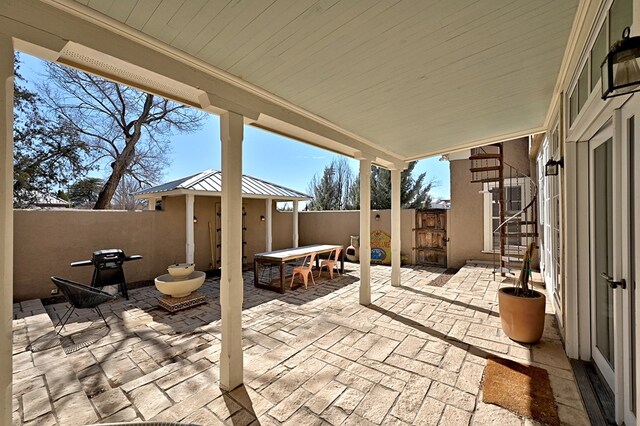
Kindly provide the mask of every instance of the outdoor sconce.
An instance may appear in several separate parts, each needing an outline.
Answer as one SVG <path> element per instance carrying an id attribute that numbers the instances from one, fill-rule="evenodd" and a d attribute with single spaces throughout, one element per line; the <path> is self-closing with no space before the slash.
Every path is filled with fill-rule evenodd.
<path id="1" fill-rule="evenodd" d="M 640 36 L 630 37 L 630 28 L 626 27 L 623 31 L 622 40 L 615 41 L 601 66 L 602 95 L 602 99 L 628 94 L 640 90 Z"/>
<path id="2" fill-rule="evenodd" d="M 377 221 L 381 220 L 380 219 L 380 214 L 376 214 L 375 219 Z"/>
<path id="3" fill-rule="evenodd" d="M 265 217 L 266 216 L 261 215 L 260 218 L 261 221 L 264 222 L 266 220 Z"/>
<path id="4" fill-rule="evenodd" d="M 198 222 L 197 217 L 194 216 L 193 218 L 193 222 L 196 223 Z"/>
<path id="5" fill-rule="evenodd" d="M 556 160 L 551 159 L 546 163 L 545 168 L 545 176 L 555 176 L 559 174 L 559 169 L 560 167 L 564 168 L 564 160 L 562 157 L 561 159 L 556 161 Z"/>

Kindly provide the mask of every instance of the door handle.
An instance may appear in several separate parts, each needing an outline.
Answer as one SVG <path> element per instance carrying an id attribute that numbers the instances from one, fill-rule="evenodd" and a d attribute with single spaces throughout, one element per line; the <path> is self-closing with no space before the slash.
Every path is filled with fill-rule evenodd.
<path id="1" fill-rule="evenodd" d="M 619 280 L 621 281 L 616 281 L 610 276 L 605 272 L 603 272 L 602 274 L 601 272 L 601 277 L 605 279 L 608 283 L 611 288 L 614 289 L 621 287 L 622 289 L 626 289 L 626 281 L 623 279 Z"/>

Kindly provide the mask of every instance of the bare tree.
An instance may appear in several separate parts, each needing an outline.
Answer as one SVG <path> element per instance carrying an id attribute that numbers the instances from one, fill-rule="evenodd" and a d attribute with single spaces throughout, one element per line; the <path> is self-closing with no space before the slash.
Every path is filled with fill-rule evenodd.
<path id="1" fill-rule="evenodd" d="M 92 164 L 98 166 L 107 162 L 111 169 L 93 209 L 108 209 L 121 180 L 125 175 L 140 185 L 149 185 L 157 183 L 167 165 L 168 139 L 174 132 L 193 132 L 202 126 L 206 114 L 177 103 L 90 75 L 74 69 L 53 64 L 47 64 L 46 71 L 47 80 L 40 86 L 45 102 L 75 127 L 89 146 L 89 154 Z"/>
<path id="2" fill-rule="evenodd" d="M 137 200 L 133 194 L 144 187 L 136 180 L 127 175 L 124 175 L 121 180 L 115 193 L 112 202 L 112 207 L 121 210 L 139 210 L 145 208 L 147 203 L 145 200 L 138 199 Z"/>
<path id="3" fill-rule="evenodd" d="M 345 158 L 339 158 L 332 161 L 330 165 L 325 167 L 321 174 L 314 175 L 309 185 L 308 190 L 313 199 L 307 204 L 307 210 L 344 210 L 349 208 L 349 189 L 352 185 L 354 179 L 353 174 L 348 162 Z"/>

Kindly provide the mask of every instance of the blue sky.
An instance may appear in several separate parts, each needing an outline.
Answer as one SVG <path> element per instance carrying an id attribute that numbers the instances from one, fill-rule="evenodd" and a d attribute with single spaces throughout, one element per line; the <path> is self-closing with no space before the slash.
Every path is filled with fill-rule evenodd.
<path id="1" fill-rule="evenodd" d="M 330 164 L 332 160 L 342 156 L 332 152 L 245 125 L 243 149 L 243 173 L 282 185 L 305 193 L 313 176 L 323 171 L 324 167 Z M 175 135 L 171 138 L 170 167 L 165 174 L 165 182 L 197 173 L 206 169 L 220 169 L 219 116 L 211 115 L 204 126 L 197 132 Z M 437 182 L 431 192 L 432 198 L 449 198 L 450 191 L 449 178 L 449 163 L 436 157 L 419 161 L 413 173 L 416 177 L 423 172 L 427 172 L 427 179 Z M 28 82 L 38 81 L 42 72 L 42 60 L 21 53 L 21 73 Z M 358 161 L 348 158 L 354 172 L 358 174 Z"/>

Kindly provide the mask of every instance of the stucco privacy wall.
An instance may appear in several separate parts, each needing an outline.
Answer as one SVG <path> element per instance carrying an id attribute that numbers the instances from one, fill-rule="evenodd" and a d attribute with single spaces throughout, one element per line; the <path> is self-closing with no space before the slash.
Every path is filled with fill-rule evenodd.
<path id="1" fill-rule="evenodd" d="M 94 250 L 106 248 L 121 248 L 128 254 L 141 254 L 145 259 L 125 263 L 125 273 L 128 281 L 132 282 L 152 279 L 166 272 L 166 266 L 177 261 L 185 261 L 185 196 L 175 197 L 163 197 L 164 211 L 138 211 L 48 210 L 15 210 L 14 241 L 15 252 L 14 263 L 14 300 L 18 301 L 49 296 L 54 287 L 48 277 L 56 275 L 88 284 L 91 280 L 93 267 L 70 268 L 70 262 L 89 258 Z M 216 263 L 219 257 L 216 238 L 216 203 L 220 202 L 220 197 L 195 197 L 194 215 L 199 220 L 195 224 L 195 260 L 197 269 L 207 270 L 211 261 L 208 222 L 212 225 Z M 245 199 L 247 237 L 246 253 L 248 262 L 252 261 L 254 253 L 265 250 L 265 222 L 260 221 L 265 212 L 264 200 Z M 291 247 L 291 215 L 274 211 L 274 235 L 287 236 L 278 238 L 274 248 Z"/>
<path id="2" fill-rule="evenodd" d="M 468 159 L 450 161 L 451 207 L 449 213 L 449 219 L 447 234 L 449 239 L 448 248 L 448 268 L 461 268 L 468 259 L 492 261 L 494 256 L 490 253 L 483 253 L 484 244 L 483 201 L 483 194 L 479 192 L 483 189 L 482 183 L 471 183 L 470 163 Z M 528 154 L 528 138 L 521 138 L 504 143 L 504 161 L 521 172 L 530 175 L 530 162 Z"/>
<path id="3" fill-rule="evenodd" d="M 70 262 L 89 258 L 94 250 L 104 248 L 121 248 L 128 254 L 142 254 L 144 260 L 125 263 L 125 274 L 129 282 L 148 280 L 166 272 L 166 266 L 177 261 L 185 261 L 185 197 L 164 197 L 164 211 L 142 211 L 44 210 L 15 210 L 14 241 L 15 248 L 14 269 L 14 300 L 18 301 L 49 296 L 54 287 L 48 277 L 55 275 L 89 284 L 92 275 L 93 267 L 70 268 Z M 299 219 L 300 245 L 319 243 L 349 244 L 349 236 L 359 234 L 359 211 L 344 212 L 302 212 Z M 208 222 L 212 224 L 215 254 L 214 263 L 219 257 L 216 235 L 216 203 L 221 202 L 219 197 L 196 197 L 194 206 L 195 224 L 195 261 L 198 269 L 207 270 L 211 261 Z M 265 200 L 245 199 L 246 253 L 248 262 L 252 262 L 254 253 L 265 251 L 266 223 L 260 219 L 265 213 Z M 292 247 L 292 212 L 278 212 L 273 202 L 273 249 Z M 413 226 L 415 211 L 406 209 L 402 214 L 402 252 L 410 255 L 413 244 Z M 378 229 L 390 232 L 390 211 L 373 211 L 372 216 L 372 231 Z M 380 214 L 380 221 L 375 220 L 375 214 Z"/>
<path id="4" fill-rule="evenodd" d="M 177 217 L 163 212 L 141 211 L 137 212 L 57 210 L 44 211 L 16 210 L 14 216 L 15 220 L 14 235 L 14 301 L 50 296 L 50 289 L 55 288 L 48 277 L 55 275 L 89 284 L 91 280 L 93 267 L 70 268 L 69 263 L 78 260 L 89 259 L 94 250 L 104 248 L 121 248 L 128 254 L 142 254 L 145 260 L 126 263 L 125 273 L 129 281 L 147 280 L 163 271 L 158 265 L 168 265 L 176 259 L 184 256 L 184 220 L 178 222 Z M 160 232 L 166 229 L 179 229 L 183 232 Z"/>
<path id="5" fill-rule="evenodd" d="M 300 213 L 299 227 L 300 245 L 319 243 L 332 244 L 341 244 L 347 247 L 350 243 L 349 236 L 354 235 L 359 235 L 359 210 L 353 211 L 338 211 L 304 212 Z M 401 210 L 401 254 L 408 255 L 413 264 L 414 260 L 412 250 L 415 243 L 413 231 L 415 220 L 415 210 L 411 209 Z M 391 233 L 391 210 L 371 210 L 371 231 L 381 230 L 389 234 Z M 376 215 L 380 215 L 379 221 L 375 219 Z"/>

